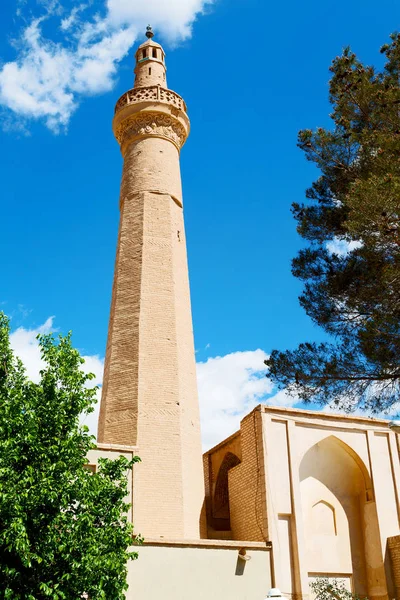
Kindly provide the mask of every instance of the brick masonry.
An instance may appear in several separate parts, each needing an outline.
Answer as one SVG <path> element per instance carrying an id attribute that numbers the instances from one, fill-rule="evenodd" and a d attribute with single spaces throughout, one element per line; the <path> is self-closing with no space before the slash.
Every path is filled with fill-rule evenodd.
<path id="1" fill-rule="evenodd" d="M 188 119 L 183 110 L 179 111 L 163 99 L 163 104 L 152 101 L 150 112 L 147 100 L 124 106 L 115 113 L 114 122 L 124 159 L 120 198 L 121 215 L 116 258 L 98 435 L 100 443 L 138 446 L 142 462 L 135 468 L 133 487 L 133 516 L 136 532 L 148 537 L 167 537 L 175 539 L 198 539 L 204 494 L 197 387 L 179 159 L 180 146 L 188 132 Z M 146 62 L 137 62 L 135 87 L 154 84 L 153 77 L 160 78 L 160 69 L 165 72 L 165 64 L 158 58 L 153 68 Z M 151 56 L 153 46 L 160 58 L 160 46 L 151 41 L 144 45 Z"/>
<path id="2" fill-rule="evenodd" d="M 240 462 L 228 470 L 227 492 L 229 497 L 230 537 L 235 540 L 264 541 L 268 539 L 266 512 L 266 502 L 261 412 L 255 409 L 241 421 L 240 431 L 206 453 L 203 458 L 205 475 L 205 484 L 207 504 L 207 518 L 209 526 L 209 533 L 214 537 L 218 533 L 212 531 L 215 521 L 215 496 L 217 481 L 225 460 L 232 455 L 236 456 Z"/>
<path id="3" fill-rule="evenodd" d="M 396 600 L 400 600 L 400 536 L 395 536 L 388 539 L 388 546 L 391 560 L 392 570 L 395 588 Z"/>

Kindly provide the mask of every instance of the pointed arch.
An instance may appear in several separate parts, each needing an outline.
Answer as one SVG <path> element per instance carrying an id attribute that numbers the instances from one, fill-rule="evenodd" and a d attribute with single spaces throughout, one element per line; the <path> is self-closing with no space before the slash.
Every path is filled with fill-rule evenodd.
<path id="1" fill-rule="evenodd" d="M 354 449 L 345 442 L 335 435 L 331 434 L 320 441 L 306 451 L 300 463 L 300 479 L 302 479 L 302 465 L 305 463 L 307 455 L 315 451 L 315 447 L 322 447 L 329 444 L 336 444 L 346 452 L 355 462 L 359 468 L 362 475 L 365 487 L 366 497 L 366 502 L 374 501 L 374 495 L 372 481 L 370 474 L 363 460 Z"/>
<path id="2" fill-rule="evenodd" d="M 307 568 L 309 573 L 352 573 L 356 590 L 362 595 L 368 595 L 367 583 L 373 575 L 370 556 L 377 557 L 378 568 L 382 569 L 383 559 L 379 554 L 380 537 L 371 476 L 363 460 L 352 447 L 335 435 L 328 435 L 309 447 L 302 457 L 299 466 L 299 473 L 302 513 L 304 517 L 305 537 L 307 541 Z M 333 533 L 330 505 L 334 507 L 336 534 Z M 329 544 L 323 534 L 330 536 Z M 330 520 L 330 527 L 326 524 Z"/>
<path id="3" fill-rule="evenodd" d="M 223 528 L 230 529 L 229 491 L 228 480 L 228 474 L 229 470 L 240 464 L 240 460 L 237 455 L 231 452 L 227 452 L 223 460 L 219 469 L 216 481 L 213 499 L 213 517 L 218 520 Z"/>
<path id="4" fill-rule="evenodd" d="M 312 505 L 312 522 L 315 532 L 321 535 L 328 535 L 337 536 L 336 510 L 332 504 L 322 499 Z"/>

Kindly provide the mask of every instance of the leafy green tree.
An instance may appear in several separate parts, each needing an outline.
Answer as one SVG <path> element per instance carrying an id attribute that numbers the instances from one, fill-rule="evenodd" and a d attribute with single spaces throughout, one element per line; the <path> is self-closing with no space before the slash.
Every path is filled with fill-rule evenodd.
<path id="1" fill-rule="evenodd" d="M 358 596 L 353 594 L 347 590 L 343 581 L 324 577 L 317 577 L 310 585 L 311 588 L 314 595 L 315 600 L 360 600 Z"/>
<path id="2" fill-rule="evenodd" d="M 398 402 L 400 374 L 400 220 L 400 35 L 392 34 L 390 43 L 381 49 L 386 61 L 381 71 L 363 64 L 349 48 L 333 61 L 331 68 L 330 97 L 333 124 L 330 129 L 304 130 L 299 133 L 298 145 L 305 152 L 306 158 L 318 167 L 321 175 L 306 192 L 307 204 L 292 204 L 292 210 L 298 225 L 298 231 L 307 243 L 292 263 L 292 273 L 306 284 L 299 302 L 312 320 L 330 335 L 326 343 L 303 342 L 294 350 L 282 351 L 274 350 L 266 362 L 270 377 L 282 388 L 303 400 L 331 404 L 349 410 L 360 407 L 371 412 L 385 411 Z M 343 252 L 338 245 L 346 246 Z"/>
<path id="3" fill-rule="evenodd" d="M 56 339 L 51 335 L 38 336 L 45 367 L 41 372 L 39 384 L 28 379 L 21 361 L 14 356 L 10 347 L 8 319 L 0 312 L 0 598 L 31 600 L 76 600 L 80 598 L 123 600 L 126 587 L 127 561 L 137 558 L 137 553 L 127 550 L 132 542 L 132 526 L 127 519 L 127 475 L 138 457 L 129 462 L 124 456 L 114 460 L 100 459 L 98 471 L 93 474 L 86 468 L 88 451 L 94 447 L 93 436 L 89 435 L 87 427 L 80 426 L 80 416 L 93 411 L 96 389 L 87 385 L 94 376 L 81 371 L 83 360 L 71 344 L 70 335 Z"/>

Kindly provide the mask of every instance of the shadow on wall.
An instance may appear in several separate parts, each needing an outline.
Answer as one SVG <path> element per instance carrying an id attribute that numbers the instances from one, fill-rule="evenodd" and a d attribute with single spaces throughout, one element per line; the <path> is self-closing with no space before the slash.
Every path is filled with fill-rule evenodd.
<path id="1" fill-rule="evenodd" d="M 236 455 L 231 452 L 227 452 L 220 467 L 217 478 L 213 497 L 212 510 L 212 527 L 218 531 L 229 531 L 231 528 L 230 517 L 229 494 L 229 489 L 228 474 L 229 470 L 240 464 L 240 460 Z"/>

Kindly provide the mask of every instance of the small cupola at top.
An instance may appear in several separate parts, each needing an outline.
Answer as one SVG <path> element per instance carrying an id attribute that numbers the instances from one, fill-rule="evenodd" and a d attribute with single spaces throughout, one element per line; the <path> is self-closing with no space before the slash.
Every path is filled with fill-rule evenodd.
<path id="1" fill-rule="evenodd" d="M 135 79 L 134 88 L 158 85 L 167 88 L 166 77 L 165 54 L 161 45 L 153 41 L 154 34 L 150 25 L 148 26 L 146 32 L 147 41 L 140 45 L 136 53 Z"/>

